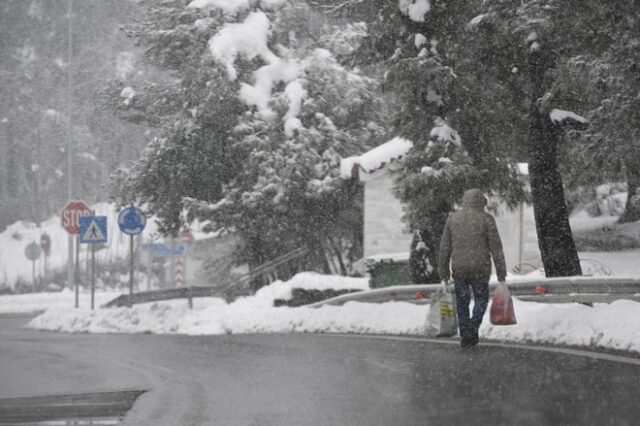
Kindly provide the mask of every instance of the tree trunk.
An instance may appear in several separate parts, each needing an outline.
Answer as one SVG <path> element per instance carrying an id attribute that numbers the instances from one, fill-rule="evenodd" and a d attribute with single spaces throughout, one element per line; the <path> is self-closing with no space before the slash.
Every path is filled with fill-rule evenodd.
<path id="1" fill-rule="evenodd" d="M 640 203 L 634 203 L 632 199 L 635 195 L 640 195 L 636 193 L 640 188 L 640 159 L 636 158 L 627 158 L 625 162 L 627 181 L 628 194 L 625 209 L 623 213 L 619 219 L 618 223 L 625 223 L 639 221 L 640 219 Z"/>
<path id="2" fill-rule="evenodd" d="M 529 173 L 538 241 L 546 277 L 582 275 L 581 269 L 569 222 L 562 179 L 558 166 L 557 153 L 558 136 L 547 112 L 541 109 L 539 104 L 545 93 L 545 75 L 550 66 L 550 58 L 541 50 L 529 52 L 529 70 L 531 85 L 531 98 L 529 116 L 530 125 L 528 141 L 529 161 Z"/>
<path id="3" fill-rule="evenodd" d="M 340 246 L 339 241 L 337 244 L 334 239 L 328 236 L 328 241 L 333 253 L 333 256 L 337 259 L 340 270 L 340 275 L 347 276 L 347 269 L 344 263 L 343 258 L 343 251 Z"/>

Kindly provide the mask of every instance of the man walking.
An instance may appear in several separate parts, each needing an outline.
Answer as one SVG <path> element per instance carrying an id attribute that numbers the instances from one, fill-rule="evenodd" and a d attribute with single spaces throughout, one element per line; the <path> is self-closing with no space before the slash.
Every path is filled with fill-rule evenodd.
<path id="1" fill-rule="evenodd" d="M 452 274 L 454 280 L 461 344 L 463 348 L 474 346 L 479 342 L 478 331 L 487 307 L 489 295 L 488 284 L 491 273 L 491 257 L 495 265 L 498 280 L 504 283 L 506 276 L 506 266 L 500 238 L 494 217 L 483 210 L 488 202 L 480 189 L 470 189 L 463 194 L 463 208 L 450 215 L 445 225 L 440 244 L 438 265 L 440 278 L 446 283 Z M 474 296 L 473 314 L 470 319 L 469 310 L 471 290 Z"/>

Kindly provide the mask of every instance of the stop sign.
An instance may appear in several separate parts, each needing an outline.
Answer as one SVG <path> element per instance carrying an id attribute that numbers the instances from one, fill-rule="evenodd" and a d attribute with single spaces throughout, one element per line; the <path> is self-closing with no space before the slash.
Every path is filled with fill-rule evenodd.
<path id="1" fill-rule="evenodd" d="M 87 216 L 91 216 L 92 212 L 84 201 L 69 201 L 61 212 L 61 224 L 69 234 L 76 235 L 80 235 L 80 217 Z"/>

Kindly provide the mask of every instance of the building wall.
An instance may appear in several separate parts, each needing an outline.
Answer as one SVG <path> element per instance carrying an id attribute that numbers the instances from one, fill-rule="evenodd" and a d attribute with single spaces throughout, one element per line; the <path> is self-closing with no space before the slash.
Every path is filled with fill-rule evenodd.
<path id="1" fill-rule="evenodd" d="M 516 210 L 512 211 L 503 204 L 498 204 L 495 215 L 498 230 L 500 234 L 508 272 L 510 272 L 516 267 L 521 264 L 526 264 L 538 267 L 542 265 L 538 244 L 532 205 L 521 204 Z M 533 268 L 523 265 L 523 271 L 527 272 Z"/>
<path id="2" fill-rule="evenodd" d="M 409 252 L 410 248 L 411 238 L 407 225 L 402 222 L 403 210 L 402 203 L 393 195 L 393 180 L 391 173 L 383 173 L 364 183 L 364 258 L 380 254 L 398 253 Z"/>
<path id="3" fill-rule="evenodd" d="M 375 255 L 404 253 L 408 255 L 412 236 L 406 224 L 402 222 L 403 210 L 403 205 L 393 194 L 393 181 L 391 173 L 381 173 L 372 179 L 365 181 L 364 198 L 364 257 L 367 258 Z M 494 215 L 501 238 L 507 269 L 510 274 L 518 264 L 525 263 L 537 267 L 541 267 L 541 259 L 538 246 L 532 205 L 523 205 L 512 211 L 503 203 L 494 204 Z M 530 268 L 525 267 L 525 272 L 529 272 Z"/>

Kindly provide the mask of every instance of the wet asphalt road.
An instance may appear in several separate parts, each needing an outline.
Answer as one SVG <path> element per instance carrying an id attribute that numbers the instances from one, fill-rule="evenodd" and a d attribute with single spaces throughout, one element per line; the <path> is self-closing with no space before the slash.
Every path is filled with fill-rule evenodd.
<path id="1" fill-rule="evenodd" d="M 434 343 L 428 341 L 300 334 L 287 335 L 189 336 L 159 335 L 100 335 L 48 333 L 21 329 L 29 317 L 0 317 L 0 398 L 125 390 L 145 390 L 125 419 L 125 424 L 138 425 L 466 425 L 558 425 L 562 424 L 613 425 L 636 425 L 640 420 L 640 364 L 637 358 L 628 363 L 560 353 L 482 345 L 471 351 L 463 351 L 454 342 Z"/>

